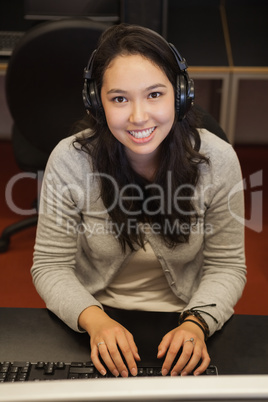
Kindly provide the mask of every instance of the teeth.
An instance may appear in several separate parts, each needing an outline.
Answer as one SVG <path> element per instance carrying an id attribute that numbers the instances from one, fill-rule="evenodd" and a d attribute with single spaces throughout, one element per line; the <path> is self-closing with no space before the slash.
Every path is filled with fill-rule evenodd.
<path id="1" fill-rule="evenodd" d="M 130 134 L 136 138 L 145 138 L 149 136 L 155 129 L 155 127 L 145 130 L 139 131 L 129 131 Z"/>

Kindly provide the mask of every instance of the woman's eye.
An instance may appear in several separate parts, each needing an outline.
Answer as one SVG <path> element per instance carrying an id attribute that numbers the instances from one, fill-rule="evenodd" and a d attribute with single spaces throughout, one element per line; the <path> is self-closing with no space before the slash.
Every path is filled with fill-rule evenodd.
<path id="1" fill-rule="evenodd" d="M 117 96 L 119 97 L 115 97 L 114 100 L 116 103 L 122 103 L 127 101 L 125 97 L 121 96 Z"/>
<path id="2" fill-rule="evenodd" d="M 150 94 L 149 97 L 150 98 L 154 99 L 159 97 L 161 95 L 160 92 L 154 92 Z"/>

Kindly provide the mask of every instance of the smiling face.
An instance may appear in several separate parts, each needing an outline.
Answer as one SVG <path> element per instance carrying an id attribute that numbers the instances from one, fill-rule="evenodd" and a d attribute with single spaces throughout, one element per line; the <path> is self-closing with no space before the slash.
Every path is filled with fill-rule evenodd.
<path id="1" fill-rule="evenodd" d="M 132 160 L 139 158 L 140 155 L 157 156 L 158 152 L 159 146 L 169 133 L 173 124 L 175 116 L 174 97 L 174 90 L 171 83 L 163 71 L 149 60 L 142 56 L 136 55 L 121 55 L 112 60 L 104 74 L 101 92 L 101 98 L 106 117 L 107 124 L 114 137 L 124 145 L 127 153 Z"/>

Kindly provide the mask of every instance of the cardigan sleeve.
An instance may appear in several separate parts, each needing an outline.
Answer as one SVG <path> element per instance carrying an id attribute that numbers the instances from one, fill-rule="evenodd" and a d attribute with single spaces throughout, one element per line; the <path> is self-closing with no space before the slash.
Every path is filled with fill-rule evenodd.
<path id="1" fill-rule="evenodd" d="M 246 282 L 246 271 L 244 247 L 244 205 L 243 182 L 240 166 L 236 153 L 230 145 L 226 145 L 219 153 L 213 153 L 210 159 L 210 169 L 212 173 L 210 180 L 210 185 L 202 189 L 205 201 L 204 210 L 204 229 L 203 270 L 199 287 L 193 295 L 185 310 L 193 308 L 204 312 L 201 314 L 208 324 L 211 335 L 222 327 L 234 312 L 234 307 L 241 296 Z"/>
<path id="2" fill-rule="evenodd" d="M 75 164 L 73 159 L 76 151 L 70 152 L 71 143 L 65 140 L 58 145 L 52 153 L 49 159 L 42 184 L 36 240 L 35 244 L 33 265 L 31 269 L 34 284 L 38 292 L 45 302 L 48 309 L 53 312 L 69 326 L 78 332 L 78 318 L 81 312 L 90 305 L 97 305 L 101 307 L 100 303 L 88 292 L 79 280 L 75 272 L 75 261 L 77 250 L 77 243 L 78 231 L 73 229 L 75 221 L 77 228 L 81 221 L 80 204 L 83 197 L 83 189 L 78 178 L 81 174 L 79 164 Z"/>

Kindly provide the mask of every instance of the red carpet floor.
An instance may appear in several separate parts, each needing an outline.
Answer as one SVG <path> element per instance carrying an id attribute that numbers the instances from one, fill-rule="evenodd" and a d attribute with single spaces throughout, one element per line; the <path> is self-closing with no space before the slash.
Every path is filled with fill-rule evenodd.
<path id="1" fill-rule="evenodd" d="M 246 207 L 246 218 L 252 222 L 251 201 L 253 191 L 259 191 L 262 195 L 263 206 L 262 229 L 259 233 L 246 227 L 246 254 L 248 270 L 248 281 L 243 295 L 236 307 L 235 312 L 241 314 L 253 314 L 268 315 L 268 271 L 267 267 L 268 255 L 268 214 L 266 208 L 268 204 L 268 196 L 267 192 L 268 186 L 268 146 L 235 146 L 241 164 L 243 175 L 250 187 L 249 177 L 257 171 L 263 171 L 262 184 L 257 187 L 245 191 Z M 6 253 L 0 254 L 0 307 L 44 307 L 44 304 L 35 290 L 30 274 L 30 268 L 32 264 L 32 255 L 35 236 L 35 228 L 30 228 L 12 237 L 9 249 Z M 0 233 L 8 225 L 22 218 L 11 211 L 7 204 L 5 191 L 9 190 L 10 180 L 20 173 L 15 163 L 10 142 L 0 141 Z M 37 192 L 37 186 L 35 180 L 29 179 L 19 179 L 12 187 L 12 198 L 18 208 L 30 209 Z"/>

